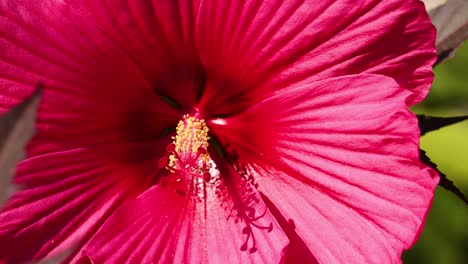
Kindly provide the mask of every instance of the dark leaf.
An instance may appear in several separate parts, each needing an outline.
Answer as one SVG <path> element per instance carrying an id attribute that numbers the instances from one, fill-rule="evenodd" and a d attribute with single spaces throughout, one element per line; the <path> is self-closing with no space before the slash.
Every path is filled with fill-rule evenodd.
<path id="1" fill-rule="evenodd" d="M 10 193 L 14 190 L 14 186 L 12 183 L 12 177 L 16 162 L 24 158 L 24 148 L 34 134 L 35 132 L 35 126 L 36 114 L 41 92 L 41 88 L 39 84 L 37 89 L 32 95 L 0 117 L 0 207 L 8 198 Z"/>
<path id="2" fill-rule="evenodd" d="M 437 36 L 436 43 L 438 58 L 436 65 L 446 59 L 451 57 L 456 48 L 460 46 L 468 37 L 468 0 L 423 0 L 424 3 L 433 23 L 437 29 Z"/>
<path id="3" fill-rule="evenodd" d="M 421 134 L 421 136 L 426 134 L 427 133 L 441 128 L 447 126 L 463 121 L 468 119 L 468 116 L 445 117 L 437 117 L 422 115 L 417 115 L 419 127 Z"/>
<path id="4" fill-rule="evenodd" d="M 438 185 L 451 192 L 454 194 L 468 205 L 468 201 L 465 197 L 463 193 L 456 187 L 452 181 L 447 178 L 447 176 L 438 169 L 436 164 L 429 159 L 431 158 L 429 158 L 424 150 L 420 149 L 420 157 L 421 161 L 435 170 L 439 173 L 440 179 L 439 183 Z"/>

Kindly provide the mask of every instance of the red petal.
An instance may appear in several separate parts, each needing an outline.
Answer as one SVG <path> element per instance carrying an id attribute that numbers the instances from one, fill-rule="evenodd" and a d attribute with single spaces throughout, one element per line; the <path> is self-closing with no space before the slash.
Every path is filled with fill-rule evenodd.
<path id="1" fill-rule="evenodd" d="M 128 158 L 116 159 L 129 151 L 144 151 L 145 147 L 157 148 L 156 145 L 146 145 L 112 149 L 112 154 L 101 152 L 97 149 L 79 149 L 53 153 L 30 158 L 20 163 L 17 173 L 17 183 L 25 189 L 15 194 L 0 214 L 0 259 L 15 263 L 21 263 L 32 258 L 39 259 L 48 256 L 58 255 L 73 249 L 78 252 L 81 246 L 86 243 L 97 230 L 121 203 L 136 196 L 144 190 L 152 180 L 152 175 L 156 165 L 156 160 L 144 161 L 140 160 L 129 163 Z"/>
<path id="2" fill-rule="evenodd" d="M 165 128 L 177 122 L 178 114 L 155 93 L 136 65 L 108 36 L 91 24 L 75 10 L 66 4 L 55 1 L 5 1 L 0 4 L 0 97 L 0 111 L 3 112 L 32 91 L 38 82 L 43 82 L 45 87 L 38 117 L 38 130 L 37 142 L 49 141 L 53 137 L 56 145 L 67 146 L 60 149 L 43 149 L 43 153 L 55 150 L 61 150 L 92 145 L 146 140 L 153 139 Z"/>
<path id="3" fill-rule="evenodd" d="M 131 58 L 141 71 L 146 79 L 160 95 L 164 95 L 175 101 L 183 107 L 192 107 L 198 98 L 204 79 L 203 69 L 199 61 L 194 42 L 195 22 L 198 5 L 197 1 L 176 0 L 170 1 L 156 0 L 152 1 L 142 0 L 117 0 L 113 2 L 88 0 L 73 1 L 65 0 L 87 18 L 91 23 L 104 32 Z"/>
<path id="4" fill-rule="evenodd" d="M 210 126 L 222 142 L 229 141 L 233 150 L 239 154 L 240 160 L 248 164 L 256 164 L 254 175 L 261 189 L 272 201 L 286 218 L 294 222 L 298 233 L 304 240 L 320 263 L 385 263 L 398 262 L 402 252 L 413 244 L 419 233 L 432 199 L 438 180 L 436 173 L 419 161 L 418 152 L 419 136 L 416 117 L 406 108 L 405 100 L 409 93 L 388 77 L 367 75 L 331 79 L 285 91 L 262 102 L 245 113 L 229 119 L 211 122 Z"/>
<path id="5" fill-rule="evenodd" d="M 298 85 L 321 79 L 359 73 L 379 73 L 394 78 L 403 87 L 413 92 L 409 99 L 410 105 L 420 101 L 428 91 L 432 80 L 432 66 L 436 59 L 435 46 L 435 31 L 421 1 L 412 0 L 328 1 L 232 1 L 228 3 L 215 0 L 202 2 L 197 25 L 197 41 L 202 62 L 206 69 L 208 83 L 200 106 L 205 112 L 215 114 L 232 114 L 258 101 L 266 93 L 294 85 Z"/>
<path id="6" fill-rule="evenodd" d="M 158 185 L 151 188 L 135 200 L 122 207 L 104 226 L 101 232 L 97 233 L 85 250 L 85 254 L 95 263 L 121 263 L 125 262 L 134 263 L 168 262 L 181 263 L 221 263 L 228 258 L 231 263 L 278 263 L 281 253 L 287 242 L 283 232 L 265 206 L 256 192 L 248 183 L 241 179 L 235 171 L 224 162 L 218 160 L 217 165 L 223 175 L 216 175 L 209 184 L 202 180 L 193 183 L 199 185 L 204 190 L 195 195 L 178 196 L 175 191 Z M 264 215 L 255 220 L 247 216 L 250 207 L 255 208 L 255 218 L 264 212 Z M 267 229 L 271 225 L 272 230 L 268 233 Z M 247 245 L 242 249 L 247 240 Z"/>

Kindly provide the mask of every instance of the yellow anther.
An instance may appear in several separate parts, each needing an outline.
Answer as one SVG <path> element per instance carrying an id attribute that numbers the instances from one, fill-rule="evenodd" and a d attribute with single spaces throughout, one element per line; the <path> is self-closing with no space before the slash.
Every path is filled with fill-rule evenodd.
<path id="1" fill-rule="evenodd" d="M 169 168 L 181 169 L 183 170 L 188 168 L 182 168 L 182 166 L 190 165 L 192 169 L 199 171 L 203 169 L 203 165 L 207 163 L 210 158 L 206 150 L 209 145 L 208 141 L 210 139 L 208 135 L 209 130 L 204 120 L 188 115 L 184 115 L 182 120 L 178 124 L 176 130 L 176 136 L 173 137 L 173 142 L 175 146 L 175 153 L 170 156 Z"/>

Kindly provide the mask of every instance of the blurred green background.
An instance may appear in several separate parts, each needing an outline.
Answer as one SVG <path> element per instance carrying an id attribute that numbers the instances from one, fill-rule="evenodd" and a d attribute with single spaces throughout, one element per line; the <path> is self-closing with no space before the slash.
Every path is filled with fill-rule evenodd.
<path id="1" fill-rule="evenodd" d="M 404 253 L 403 258 L 404 263 L 455 264 L 461 264 L 468 263 L 468 206 L 452 194 L 438 186 L 436 191 L 434 201 L 428 216 L 425 228 L 419 240 L 412 249 Z M 430 93 L 424 102 L 412 109 L 417 113 L 441 116 L 468 115 L 468 46 L 466 42 L 455 54 L 454 58 L 444 62 L 435 68 L 435 80 Z M 468 196 L 468 121 L 467 121 L 432 132 L 422 137 L 421 146 L 438 166 L 459 188 L 464 194 Z"/>

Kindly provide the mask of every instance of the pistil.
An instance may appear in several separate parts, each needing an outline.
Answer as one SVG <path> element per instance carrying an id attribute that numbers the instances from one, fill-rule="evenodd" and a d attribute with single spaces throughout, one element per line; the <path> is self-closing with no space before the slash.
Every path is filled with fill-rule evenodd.
<path id="1" fill-rule="evenodd" d="M 210 157 L 207 150 L 209 138 L 208 134 L 209 130 L 204 120 L 190 115 L 184 115 L 182 120 L 179 121 L 176 130 L 176 134 L 173 138 L 173 142 L 166 147 L 166 155 L 158 161 L 158 167 L 162 170 L 166 170 L 161 179 L 160 183 L 163 187 L 170 186 L 175 189 L 176 193 L 181 196 L 185 196 L 190 185 L 197 176 L 207 182 L 211 180 L 211 176 L 209 171 L 211 167 L 210 162 Z"/>

